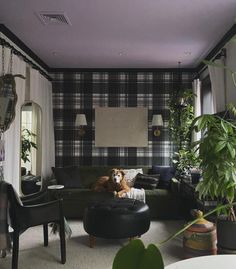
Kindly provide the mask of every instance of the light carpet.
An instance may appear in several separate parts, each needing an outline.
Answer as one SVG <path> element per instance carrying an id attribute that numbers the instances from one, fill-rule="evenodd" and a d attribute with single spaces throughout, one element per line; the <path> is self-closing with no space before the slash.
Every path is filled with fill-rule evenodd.
<path id="1" fill-rule="evenodd" d="M 71 239 L 67 240 L 67 260 L 65 265 L 60 264 L 60 245 L 58 235 L 49 234 L 49 247 L 43 247 L 43 234 L 41 226 L 31 228 L 21 235 L 20 240 L 19 265 L 19 269 L 56 269 L 60 268 L 67 269 L 111 269 L 113 260 L 117 252 L 123 245 L 127 244 L 128 240 L 112 240 L 97 238 L 95 248 L 92 249 L 88 247 L 88 236 L 84 230 L 82 221 L 69 221 L 69 223 L 73 233 Z M 146 246 L 148 243 L 158 243 L 177 231 L 183 226 L 183 221 L 152 221 L 149 231 L 141 237 Z M 183 256 L 182 241 L 182 237 L 178 237 L 170 241 L 161 247 L 161 251 L 163 256 L 165 265 L 181 260 Z M 11 269 L 11 254 L 10 254 L 4 259 L 0 259 L 0 269 Z"/>

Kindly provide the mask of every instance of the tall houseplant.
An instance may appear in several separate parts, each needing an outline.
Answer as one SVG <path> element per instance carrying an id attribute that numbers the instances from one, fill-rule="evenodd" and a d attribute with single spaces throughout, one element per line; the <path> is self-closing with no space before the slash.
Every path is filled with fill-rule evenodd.
<path id="1" fill-rule="evenodd" d="M 36 143 L 32 141 L 32 138 L 36 137 L 36 134 L 35 134 L 26 128 L 22 130 L 21 137 L 21 159 L 24 163 L 29 162 L 30 162 L 30 160 L 29 158 L 31 153 L 31 149 L 33 148 L 37 149 L 37 147 Z"/>
<path id="2" fill-rule="evenodd" d="M 236 115 L 236 107 L 230 103 L 224 117 L 220 117 L 216 115 L 203 115 L 195 119 L 193 123 L 193 127 L 197 132 L 201 131 L 203 135 L 201 139 L 193 145 L 198 145 L 199 151 L 200 166 L 202 170 L 203 180 L 198 184 L 197 189 L 201 198 L 209 196 L 213 199 L 217 199 L 219 204 L 235 202 L 236 182 L 236 121 L 225 118 L 230 113 Z M 236 251 L 236 219 L 234 207 L 230 207 L 226 210 L 218 213 L 223 213 L 217 220 L 217 233 L 218 247 L 223 249 L 223 251 L 234 250 Z M 235 88 L 236 86 L 236 72 L 225 66 L 220 65 L 213 62 L 204 61 L 206 64 L 225 69 L 231 73 L 232 78 Z"/>
<path id="3" fill-rule="evenodd" d="M 194 129 L 203 133 L 202 138 L 193 145 L 198 145 L 199 151 L 200 167 L 202 171 L 203 180 L 198 184 L 196 189 L 199 193 L 200 197 L 210 197 L 215 200 L 217 200 L 219 204 L 227 203 L 231 203 L 235 200 L 236 182 L 236 127 L 235 122 L 226 120 L 215 115 L 204 115 L 195 119 L 193 123 Z M 218 246 L 224 249 L 234 249 L 236 252 L 236 219 L 235 212 L 233 207 L 229 207 L 228 209 L 218 213 L 225 213 L 217 219 L 217 228 Z"/>

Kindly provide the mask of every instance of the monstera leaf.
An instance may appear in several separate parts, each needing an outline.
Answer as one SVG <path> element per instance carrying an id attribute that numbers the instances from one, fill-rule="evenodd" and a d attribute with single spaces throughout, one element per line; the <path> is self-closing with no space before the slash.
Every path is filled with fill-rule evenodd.
<path id="1" fill-rule="evenodd" d="M 153 244 L 148 245 L 146 249 L 142 241 L 138 239 L 135 240 L 132 240 L 129 244 L 120 249 L 116 255 L 114 260 L 112 269 L 164 269 L 164 265 L 163 261 L 162 256 L 158 248 Z"/>

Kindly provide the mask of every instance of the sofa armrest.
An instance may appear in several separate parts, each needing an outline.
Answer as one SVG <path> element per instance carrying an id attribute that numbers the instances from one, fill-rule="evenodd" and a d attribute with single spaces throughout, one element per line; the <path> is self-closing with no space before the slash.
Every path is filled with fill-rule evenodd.
<path id="1" fill-rule="evenodd" d="M 171 192 L 177 195 L 180 193 L 180 181 L 175 178 L 172 178 L 171 181 Z"/>

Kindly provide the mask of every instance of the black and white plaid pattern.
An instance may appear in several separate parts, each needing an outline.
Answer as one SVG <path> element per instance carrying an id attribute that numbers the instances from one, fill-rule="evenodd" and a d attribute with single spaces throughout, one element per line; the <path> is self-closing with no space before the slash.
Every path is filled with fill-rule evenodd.
<path id="1" fill-rule="evenodd" d="M 71 165 L 85 165 L 138 166 L 151 166 L 152 164 L 169 165 L 173 150 L 173 146 L 169 138 L 168 124 L 169 116 L 168 102 L 171 93 L 179 87 L 179 74 L 177 70 L 176 72 L 104 72 L 54 73 L 50 75 L 53 77 L 53 97 L 55 136 L 56 150 L 56 165 L 61 167 Z M 125 147 L 99 148 L 95 147 L 95 124 L 94 120 L 95 116 L 95 107 L 138 107 L 148 107 L 148 142 L 148 147 L 134 148 L 136 147 Z M 75 119 L 78 112 L 86 115 L 88 125 L 86 128 L 86 133 L 83 138 L 79 138 L 78 131 L 75 127 Z M 156 138 L 153 134 L 153 130 L 151 123 L 153 114 L 162 114 L 164 125 L 161 129 L 161 136 Z M 190 72 L 186 72 L 182 74 L 182 87 L 186 88 L 190 88 L 194 74 Z"/>

